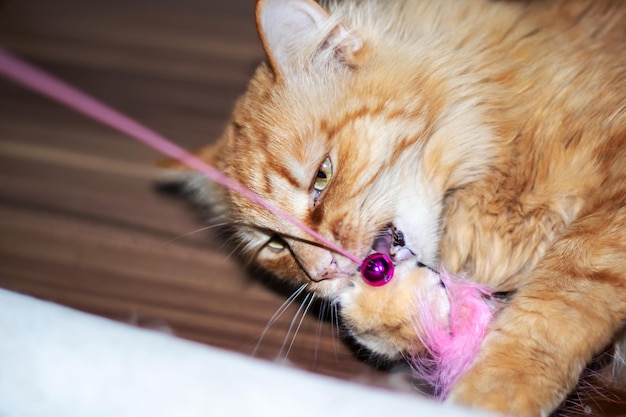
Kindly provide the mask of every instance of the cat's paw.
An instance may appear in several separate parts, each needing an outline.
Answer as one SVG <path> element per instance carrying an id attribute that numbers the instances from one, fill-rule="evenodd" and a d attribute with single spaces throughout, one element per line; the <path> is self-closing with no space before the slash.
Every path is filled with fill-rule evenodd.
<path id="1" fill-rule="evenodd" d="M 376 354 L 392 359 L 421 352 L 424 348 L 419 337 L 420 327 L 415 315 L 422 302 L 419 297 L 427 297 L 429 303 L 446 314 L 449 307 L 439 275 L 427 268 L 411 266 L 408 262 L 396 268 L 394 278 L 384 286 L 373 287 L 359 280 L 342 294 L 339 300 L 343 320 L 351 335 L 358 342 Z"/>
<path id="2" fill-rule="evenodd" d="M 561 402 L 567 393 L 560 375 L 544 361 L 541 354 L 535 355 L 515 341 L 498 340 L 498 336 L 492 333 L 486 342 L 472 368 L 461 377 L 453 387 L 448 397 L 448 401 L 458 404 L 510 416 L 521 417 L 547 417 Z"/>

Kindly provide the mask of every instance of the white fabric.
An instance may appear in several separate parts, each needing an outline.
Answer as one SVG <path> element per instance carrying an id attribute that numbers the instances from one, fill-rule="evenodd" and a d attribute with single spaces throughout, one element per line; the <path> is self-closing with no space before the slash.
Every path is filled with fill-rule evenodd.
<path id="1" fill-rule="evenodd" d="M 180 339 L 164 334 L 137 328 L 8 291 L 0 289 L 0 417 L 53 416 L 57 417 L 124 416 L 177 417 L 237 416 L 300 417 L 338 416 L 381 417 L 391 415 L 457 417 L 482 415 L 409 395 L 389 392 L 307 373 L 244 357 Z"/>

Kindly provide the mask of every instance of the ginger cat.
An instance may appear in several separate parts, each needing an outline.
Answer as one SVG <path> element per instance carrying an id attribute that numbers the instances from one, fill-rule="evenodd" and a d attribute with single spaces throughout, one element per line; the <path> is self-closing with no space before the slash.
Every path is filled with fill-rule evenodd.
<path id="1" fill-rule="evenodd" d="M 363 284 L 355 263 L 318 245 L 298 229 L 243 199 L 192 174 L 188 182 L 201 202 L 210 202 L 233 227 L 245 254 L 272 273 L 339 304 L 343 320 L 351 335 L 374 353 L 393 359 L 422 352 L 415 314 L 419 293 L 446 315 L 449 305 L 436 271 L 441 267 L 510 294 L 493 321 L 471 368 L 452 388 L 450 401 L 515 416 L 545 416 L 553 412 L 575 386 L 586 364 L 613 342 L 619 347 L 626 321 L 626 2 L 617 0 L 543 1 L 435 0 L 347 0 L 330 4 L 326 10 L 311 0 L 260 0 L 257 5 L 257 26 L 268 61 L 259 66 L 220 140 L 197 154 L 362 259 L 374 250 L 392 255 L 397 276 L 383 288 Z"/>

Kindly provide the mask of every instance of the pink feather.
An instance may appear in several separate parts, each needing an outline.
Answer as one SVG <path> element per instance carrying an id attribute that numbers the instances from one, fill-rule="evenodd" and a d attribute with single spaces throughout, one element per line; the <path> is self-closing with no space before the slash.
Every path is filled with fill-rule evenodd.
<path id="1" fill-rule="evenodd" d="M 440 277 L 445 288 L 450 305 L 448 317 L 440 318 L 436 313 L 428 297 L 420 297 L 420 305 L 418 309 L 418 315 L 419 325 L 422 331 L 418 333 L 422 342 L 426 348 L 426 353 L 413 358 L 413 366 L 416 374 L 434 387 L 436 398 L 445 399 L 454 383 L 470 366 L 478 351 L 494 312 L 493 291 L 489 287 L 471 282 L 461 277 L 451 275 L 442 269 Z"/>

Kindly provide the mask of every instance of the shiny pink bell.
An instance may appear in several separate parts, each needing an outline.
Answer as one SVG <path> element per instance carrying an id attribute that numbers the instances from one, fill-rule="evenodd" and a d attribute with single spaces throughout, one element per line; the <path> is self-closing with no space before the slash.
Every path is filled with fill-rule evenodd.
<path id="1" fill-rule="evenodd" d="M 374 286 L 381 286 L 386 284 L 393 278 L 394 272 L 394 266 L 392 261 L 388 256 L 381 253 L 375 253 L 366 257 L 362 263 L 361 268 L 361 273 L 364 281 L 368 284 Z"/>

